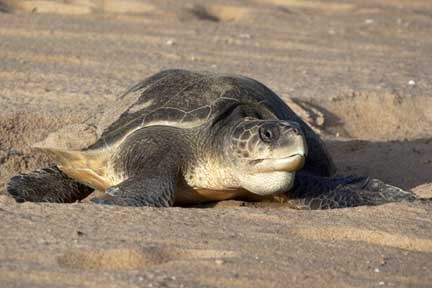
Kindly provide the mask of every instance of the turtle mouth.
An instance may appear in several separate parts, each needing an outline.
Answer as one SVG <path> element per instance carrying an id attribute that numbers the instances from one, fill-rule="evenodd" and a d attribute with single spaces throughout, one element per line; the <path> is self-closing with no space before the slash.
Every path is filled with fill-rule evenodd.
<path id="1" fill-rule="evenodd" d="M 301 153 L 297 153 L 290 156 L 282 158 L 271 158 L 251 160 L 251 164 L 253 164 L 255 168 L 259 172 L 273 172 L 277 171 L 292 172 L 296 171 L 302 168 L 305 162 L 305 154 Z"/>

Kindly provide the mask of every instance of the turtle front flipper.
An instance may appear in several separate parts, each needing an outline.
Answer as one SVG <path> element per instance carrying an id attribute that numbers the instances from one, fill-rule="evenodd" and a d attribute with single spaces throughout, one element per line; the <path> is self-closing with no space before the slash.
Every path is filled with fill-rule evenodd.
<path id="1" fill-rule="evenodd" d="M 128 206 L 141 206 L 164 207 L 172 206 L 174 202 L 178 179 L 180 173 L 182 157 L 186 157 L 185 152 L 186 147 L 184 141 L 185 136 L 181 129 L 165 126 L 152 126 L 137 130 L 129 136 L 122 142 L 114 155 L 113 155 L 111 164 L 115 177 L 125 180 L 106 189 L 106 195 L 91 200 L 95 203 L 102 204 Z"/>
<path id="2" fill-rule="evenodd" d="M 298 209 L 328 209 L 350 207 L 365 205 L 378 205 L 391 202 L 412 201 L 416 199 L 416 195 L 411 192 L 405 191 L 399 188 L 385 183 L 380 180 L 366 177 L 357 177 L 353 176 L 335 177 L 330 178 L 311 175 L 300 171 L 296 177 L 294 186 L 289 193 L 291 203 Z"/>
<path id="3" fill-rule="evenodd" d="M 111 187 L 106 190 L 106 195 L 92 199 L 91 201 L 98 204 L 129 206 L 139 206 L 162 207 L 169 207 L 173 205 L 176 186 L 176 177 L 173 175 L 148 175 L 148 174 L 142 178 L 130 178 L 119 184 Z"/>
<path id="4" fill-rule="evenodd" d="M 34 202 L 45 202 L 68 203 L 72 203 L 83 199 L 92 193 L 94 189 L 80 183 L 69 177 L 56 166 L 52 166 L 52 167 L 40 169 L 27 173 L 19 174 L 10 178 L 10 179 L 7 185 L 7 192 L 18 202 L 23 202 L 27 201 Z"/>

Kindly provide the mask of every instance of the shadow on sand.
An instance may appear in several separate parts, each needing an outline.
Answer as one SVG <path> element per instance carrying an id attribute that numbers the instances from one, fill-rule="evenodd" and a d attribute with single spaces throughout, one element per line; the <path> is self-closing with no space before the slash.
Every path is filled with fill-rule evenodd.
<path id="1" fill-rule="evenodd" d="M 342 140 L 334 139 L 325 142 L 326 143 L 338 169 L 337 173 L 341 175 L 347 175 L 352 174 L 371 177 L 380 179 L 390 184 L 409 190 L 423 184 L 432 182 L 432 138 L 419 138 L 421 139 L 405 140 L 377 141 L 373 140 L 358 140 L 346 139 Z"/>

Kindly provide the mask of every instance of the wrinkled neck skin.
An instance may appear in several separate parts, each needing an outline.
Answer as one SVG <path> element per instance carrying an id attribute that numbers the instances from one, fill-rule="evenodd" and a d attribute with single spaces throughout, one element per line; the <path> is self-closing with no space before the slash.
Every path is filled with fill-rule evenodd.
<path id="1" fill-rule="evenodd" d="M 233 166 L 226 158 L 224 148 L 224 137 L 225 131 L 224 127 L 202 127 L 188 130 L 183 138 L 189 142 L 188 146 L 190 150 L 187 157 L 188 158 L 184 163 L 182 168 L 184 179 L 187 185 L 195 189 L 224 190 L 235 190 L 241 188 L 240 184 L 233 171 Z"/>

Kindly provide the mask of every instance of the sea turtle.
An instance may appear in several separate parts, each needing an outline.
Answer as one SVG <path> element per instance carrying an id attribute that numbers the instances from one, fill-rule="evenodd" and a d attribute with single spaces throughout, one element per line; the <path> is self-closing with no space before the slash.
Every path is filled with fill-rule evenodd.
<path id="1" fill-rule="evenodd" d="M 242 76 L 180 70 L 167 70 L 158 73 L 135 85 L 123 95 L 94 123 L 97 139 L 94 143 L 79 151 L 48 147 L 38 148 L 51 156 L 58 165 L 11 177 L 6 189 L 17 201 L 52 202 L 74 202 L 85 198 L 95 190 L 106 191 L 104 195 L 91 199 L 95 203 L 131 206 L 156 206 L 188 205 L 226 199 L 247 199 L 255 201 L 281 196 L 297 208 L 320 209 L 354 206 L 368 204 L 372 205 L 415 198 L 414 194 L 376 180 L 365 177 L 334 177 L 335 170 L 334 165 L 324 145 L 316 133 L 301 119 L 271 90 L 256 80 Z"/>

